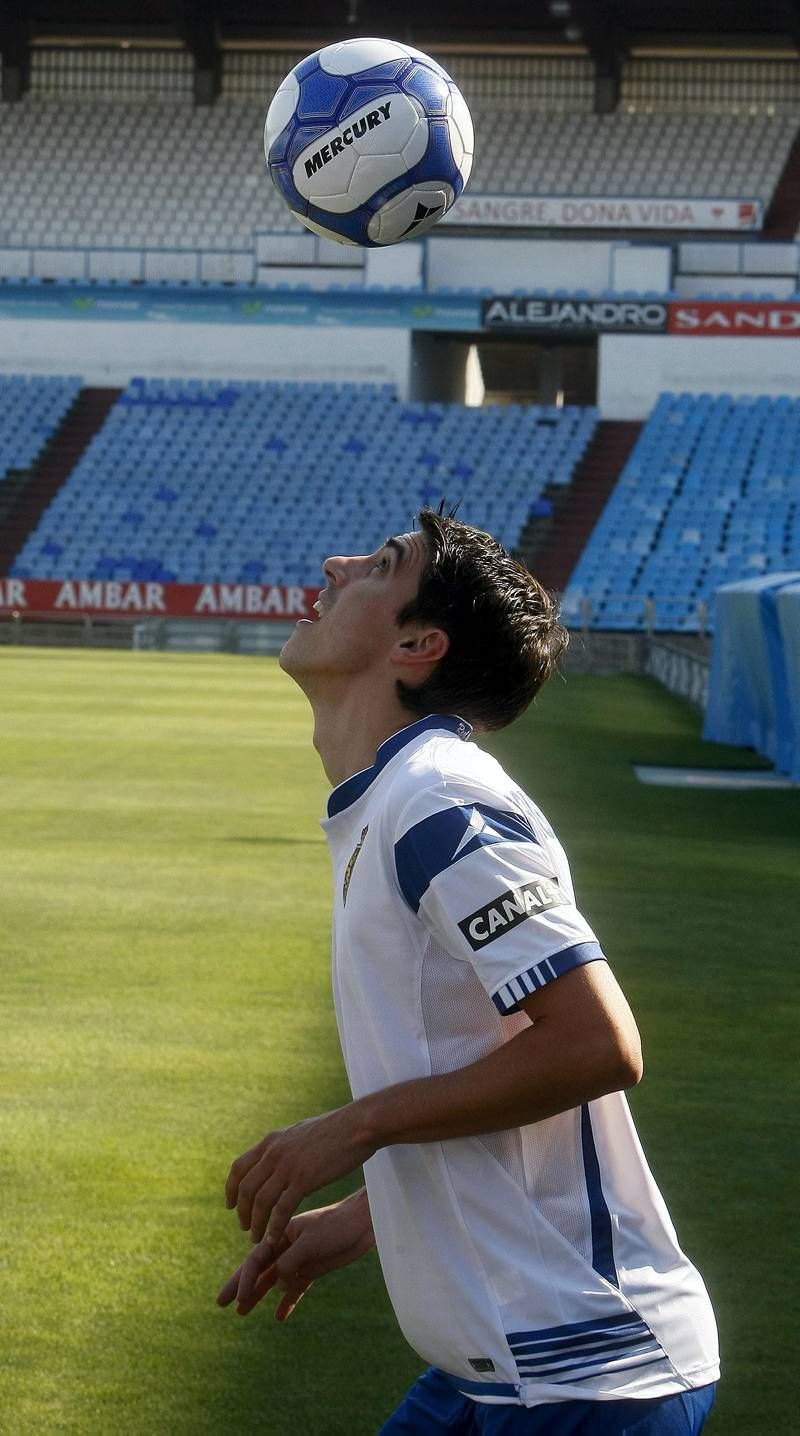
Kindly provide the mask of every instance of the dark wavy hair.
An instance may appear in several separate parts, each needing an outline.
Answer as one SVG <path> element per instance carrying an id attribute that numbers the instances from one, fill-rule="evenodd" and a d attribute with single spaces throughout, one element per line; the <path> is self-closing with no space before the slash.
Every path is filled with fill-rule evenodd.
<path id="1" fill-rule="evenodd" d="M 416 596 L 397 613 L 398 626 L 412 623 L 435 624 L 448 634 L 449 649 L 427 680 L 415 688 L 398 680 L 397 693 L 404 707 L 419 718 L 435 712 L 457 713 L 484 731 L 500 730 L 521 714 L 550 676 L 570 637 L 558 620 L 558 607 L 552 595 L 490 535 L 455 518 L 455 510 L 445 514 L 443 502 L 437 509 L 422 508 L 416 518 L 428 550 Z"/>

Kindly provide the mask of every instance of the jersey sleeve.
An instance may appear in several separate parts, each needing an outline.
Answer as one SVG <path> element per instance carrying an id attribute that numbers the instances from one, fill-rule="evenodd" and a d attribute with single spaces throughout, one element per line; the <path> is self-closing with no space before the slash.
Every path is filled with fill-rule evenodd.
<path id="1" fill-rule="evenodd" d="M 398 823 L 394 857 L 397 880 L 406 903 L 433 936 L 453 957 L 470 962 L 495 1006 L 504 1016 L 516 1011 L 525 998 L 570 969 L 605 956 L 591 927 L 575 906 L 568 874 L 559 874 L 545 840 L 526 813 L 499 795 L 456 792 L 449 786 L 417 795 L 407 806 Z"/>

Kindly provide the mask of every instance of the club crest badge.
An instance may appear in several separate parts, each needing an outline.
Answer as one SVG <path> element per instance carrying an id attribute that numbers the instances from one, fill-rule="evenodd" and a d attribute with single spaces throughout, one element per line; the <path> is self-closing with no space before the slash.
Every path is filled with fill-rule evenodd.
<path id="1" fill-rule="evenodd" d="M 366 825 L 362 830 L 359 841 L 349 860 L 345 871 L 342 890 L 343 906 L 346 904 L 350 882 L 354 867 L 367 835 L 369 825 Z"/>

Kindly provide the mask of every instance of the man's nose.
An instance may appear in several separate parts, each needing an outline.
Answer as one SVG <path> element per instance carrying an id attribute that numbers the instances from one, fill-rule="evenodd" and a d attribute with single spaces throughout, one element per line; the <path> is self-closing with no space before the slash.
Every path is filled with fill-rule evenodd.
<path id="1" fill-rule="evenodd" d="M 332 587 L 340 586 L 343 581 L 343 570 L 342 566 L 345 560 L 340 556 L 331 556 L 324 561 L 323 566 L 323 571 L 327 584 Z"/>
<path id="2" fill-rule="evenodd" d="M 323 564 L 323 572 L 329 585 L 333 587 L 340 587 L 357 574 L 359 565 L 363 565 L 363 558 L 356 556 L 340 556 L 329 557 Z"/>

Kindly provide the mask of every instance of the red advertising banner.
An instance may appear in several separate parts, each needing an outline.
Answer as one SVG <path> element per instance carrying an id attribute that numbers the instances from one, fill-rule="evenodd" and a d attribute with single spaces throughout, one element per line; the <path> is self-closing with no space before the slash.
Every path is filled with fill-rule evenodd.
<path id="1" fill-rule="evenodd" d="M 311 609 L 320 592 L 319 587 L 225 583 L 189 584 L 85 579 L 51 580 L 0 578 L 0 613 L 52 614 L 66 616 L 101 616 L 133 619 L 139 617 L 191 617 L 290 622 L 311 615 Z"/>
<path id="2" fill-rule="evenodd" d="M 749 337 L 800 337 L 800 303 L 768 301 L 687 301 L 670 302 L 667 329 L 668 334 L 705 337 L 722 336 Z"/>

